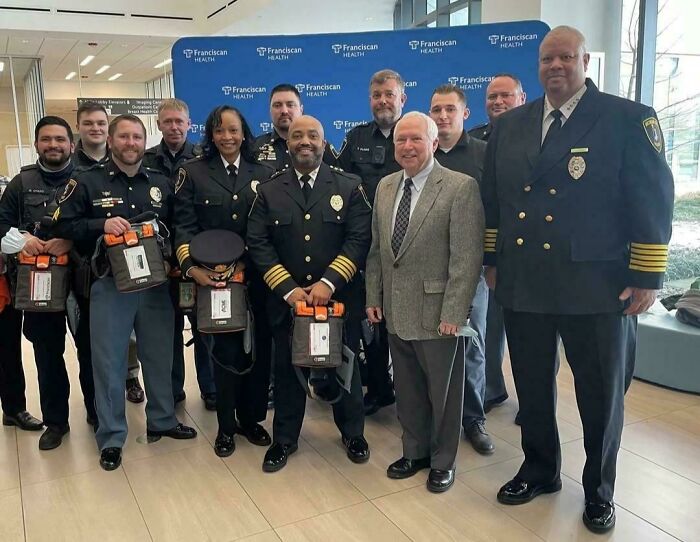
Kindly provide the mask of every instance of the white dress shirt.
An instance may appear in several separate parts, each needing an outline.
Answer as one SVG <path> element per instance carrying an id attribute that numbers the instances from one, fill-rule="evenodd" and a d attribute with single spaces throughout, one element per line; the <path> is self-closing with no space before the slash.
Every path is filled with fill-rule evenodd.
<path id="1" fill-rule="evenodd" d="M 230 163 L 220 154 L 220 157 L 224 166 L 224 168 L 228 173 L 228 166 L 233 164 L 237 173 L 239 171 L 240 161 L 241 157 L 239 153 L 236 159 L 232 164 Z"/>
<path id="2" fill-rule="evenodd" d="M 570 117 L 583 95 L 587 89 L 585 83 L 572 97 L 559 108 L 562 114 L 561 119 L 562 127 Z M 554 118 L 551 114 L 556 108 L 552 105 L 545 94 L 541 139 L 541 143 L 543 143 L 548 130 L 552 123 L 554 122 Z"/>

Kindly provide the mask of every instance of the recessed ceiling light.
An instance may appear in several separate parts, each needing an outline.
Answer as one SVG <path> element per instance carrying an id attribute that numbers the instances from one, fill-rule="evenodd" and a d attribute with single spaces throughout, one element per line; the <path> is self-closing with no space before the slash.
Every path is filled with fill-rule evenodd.
<path id="1" fill-rule="evenodd" d="M 108 78 L 109 81 L 113 81 L 117 79 L 123 75 L 122 73 L 117 73 Z"/>
<path id="2" fill-rule="evenodd" d="M 65 78 L 66 80 L 70 80 L 76 76 L 76 72 L 74 71 L 73 71 L 68 74 L 67 74 Z"/>
<path id="3" fill-rule="evenodd" d="M 95 72 L 97 76 L 98 75 L 101 74 L 108 70 L 110 67 L 110 65 L 104 65 L 101 67 Z"/>
<path id="4" fill-rule="evenodd" d="M 154 68 L 161 68 L 171 63 L 173 59 L 169 58 L 155 65 Z"/>
<path id="5" fill-rule="evenodd" d="M 80 66 L 86 66 L 96 57 L 93 55 L 88 55 L 80 62 Z"/>
<path id="6" fill-rule="evenodd" d="M 0 62 L 0 72 L 3 72 L 4 70 L 4 62 Z"/>

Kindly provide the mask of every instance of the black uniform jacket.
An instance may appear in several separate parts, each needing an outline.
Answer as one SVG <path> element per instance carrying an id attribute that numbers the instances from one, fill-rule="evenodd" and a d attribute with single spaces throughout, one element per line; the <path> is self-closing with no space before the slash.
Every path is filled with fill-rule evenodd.
<path id="1" fill-rule="evenodd" d="M 468 133 L 472 138 L 478 139 L 484 141 L 488 141 L 492 131 L 492 125 L 489 121 L 489 123 L 480 124 L 469 130 Z"/>
<path id="2" fill-rule="evenodd" d="M 217 154 L 210 158 L 199 157 L 185 163 L 179 170 L 175 180 L 175 216 L 174 221 L 175 251 L 184 274 L 194 264 L 189 256 L 189 243 L 194 236 L 203 231 L 214 229 L 222 229 L 232 231 L 245 239 L 248 216 L 259 186 L 272 175 L 273 170 L 265 165 L 250 163 L 241 158 L 235 184 L 231 180 L 220 156 Z"/>
<path id="3" fill-rule="evenodd" d="M 163 140 L 159 144 L 147 149 L 144 154 L 143 161 L 144 166 L 157 170 L 171 179 L 184 162 L 193 159 L 201 154 L 201 148 L 188 141 L 186 141 L 178 153 L 174 156 L 171 154 Z"/>
<path id="4" fill-rule="evenodd" d="M 371 207 L 358 177 L 321 163 L 309 200 L 305 202 L 296 173 L 292 168 L 275 174 L 268 182 L 258 186 L 258 193 L 249 217 L 247 240 L 250 256 L 274 295 L 276 306 L 269 309 L 273 326 L 289 310 L 282 297 L 297 287 L 306 287 L 324 278 L 335 286 L 334 299 L 346 302 L 353 301 L 353 312 L 365 303 L 359 288 L 358 270 L 364 266 L 371 239 Z"/>
<path id="5" fill-rule="evenodd" d="M 447 153 L 438 148 L 434 155 L 435 159 L 444 167 L 451 170 L 466 174 L 474 178 L 480 185 L 483 174 L 483 170 L 486 147 L 486 143 L 472 137 L 464 130 L 456 145 Z"/>
<path id="6" fill-rule="evenodd" d="M 482 193 L 486 210 L 485 264 L 498 266 L 496 296 L 504 307 L 518 311 L 557 314 L 590 314 L 620 311 L 624 306 L 618 297 L 625 287 L 659 288 L 662 284 L 666 263 L 673 205 L 673 178 L 665 159 L 663 138 L 654 109 L 647 106 L 601 92 L 587 79 L 587 90 L 556 138 L 540 153 L 544 97 L 504 113 L 498 118 L 488 144 Z"/>

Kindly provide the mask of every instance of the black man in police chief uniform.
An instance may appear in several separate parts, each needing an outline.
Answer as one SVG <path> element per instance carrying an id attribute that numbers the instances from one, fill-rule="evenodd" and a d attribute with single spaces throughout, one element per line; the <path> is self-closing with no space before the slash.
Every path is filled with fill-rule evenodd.
<path id="1" fill-rule="evenodd" d="M 373 203 L 378 183 L 385 176 L 402 169 L 396 161 L 394 151 L 393 130 L 400 117 L 407 98 L 405 92 L 405 83 L 400 74 L 393 70 L 382 69 L 371 76 L 369 88 L 369 100 L 373 118 L 371 122 L 360 124 L 348 132 L 338 157 L 338 165 L 343 169 L 360 177 L 370 202 Z M 367 366 L 367 393 L 364 398 L 365 414 L 372 415 L 381 408 L 395 402 L 394 390 L 389 371 L 389 347 L 385 321 L 375 325 L 373 340 L 369 343 L 364 343 Z"/>
<path id="2" fill-rule="evenodd" d="M 593 532 L 605 532 L 615 525 L 614 489 L 617 457 L 623 425 L 624 395 L 629 382 L 626 365 L 632 365 L 627 339 L 635 330 L 636 316 L 651 306 L 663 281 L 670 237 L 673 202 L 673 177 L 664 157 L 664 141 L 655 111 L 650 107 L 600 92 L 585 74 L 589 59 L 582 33 L 565 25 L 548 32 L 539 48 L 539 76 L 546 95 L 500 116 L 488 143 L 483 186 L 486 216 L 485 257 L 488 281 L 502 305 L 514 379 L 519 399 L 524 460 L 516 476 L 498 491 L 499 502 L 514 505 L 527 503 L 538 495 L 561 490 L 561 457 L 556 419 L 556 368 L 557 334 L 561 337 L 573 377 L 583 429 L 586 458 L 582 479 L 585 498 L 583 522 Z"/>
<path id="3" fill-rule="evenodd" d="M 348 346 L 355 351 L 359 345 L 361 320 L 364 313 L 362 291 L 357 272 L 364 264 L 370 244 L 371 207 L 358 178 L 323 163 L 324 133 L 321 125 L 314 117 L 302 116 L 293 121 L 290 127 L 288 143 L 293 166 L 260 185 L 248 222 L 247 240 L 250 256 L 272 292 L 268 312 L 272 326 L 276 352 L 275 365 L 275 412 L 273 426 L 273 443 L 265 455 L 263 471 L 273 472 L 285 467 L 289 455 L 296 451 L 305 410 L 306 394 L 292 366 L 289 338 L 292 321 L 290 310 L 298 300 L 316 306 L 326 305 L 331 298 L 346 304 L 347 315 L 345 324 Z M 364 422 L 361 381 L 358 366 L 355 361 L 349 393 L 343 389 L 341 399 L 333 405 L 334 417 L 349 459 L 360 464 L 369 459 L 369 447 L 363 436 Z"/>

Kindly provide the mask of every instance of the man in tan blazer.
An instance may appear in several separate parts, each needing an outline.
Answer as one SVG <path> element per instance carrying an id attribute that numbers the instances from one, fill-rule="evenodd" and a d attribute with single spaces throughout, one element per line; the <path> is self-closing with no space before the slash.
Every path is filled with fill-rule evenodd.
<path id="1" fill-rule="evenodd" d="M 386 319 L 393 362 L 398 416 L 403 429 L 403 457 L 388 467 L 387 474 L 390 478 L 406 478 L 425 468 L 431 468 L 427 484 L 429 491 L 440 492 L 449 489 L 454 481 L 455 460 L 460 434 L 465 364 L 463 335 L 482 265 L 484 214 L 477 183 L 472 177 L 443 168 L 432 158 L 438 144 L 438 131 L 434 121 L 422 113 L 410 112 L 400 120 L 394 130 L 395 156 L 403 170 L 382 178 L 377 190 L 372 223 L 372 243 L 366 266 L 367 314 L 372 324 Z"/>

